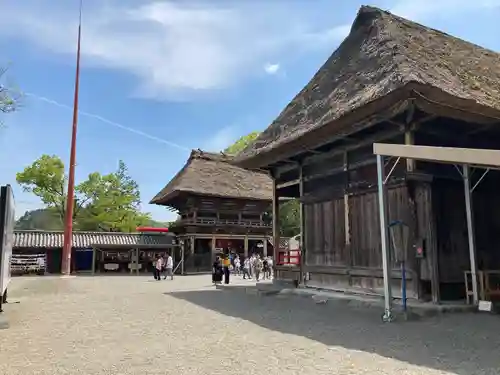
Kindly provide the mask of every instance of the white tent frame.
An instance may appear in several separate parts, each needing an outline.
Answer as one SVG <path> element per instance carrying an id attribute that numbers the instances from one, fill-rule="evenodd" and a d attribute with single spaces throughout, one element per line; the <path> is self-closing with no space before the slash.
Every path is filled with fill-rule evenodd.
<path id="1" fill-rule="evenodd" d="M 390 267 L 389 237 L 387 221 L 386 184 L 400 158 L 448 164 L 454 164 L 461 175 L 464 183 L 465 202 L 470 262 L 472 282 L 473 302 L 476 306 L 479 302 L 478 284 L 477 275 L 478 271 L 477 266 L 475 236 L 472 201 L 471 196 L 473 192 L 489 171 L 493 169 L 500 169 L 500 150 L 495 150 L 460 148 L 422 146 L 378 143 L 374 143 L 373 147 L 377 160 L 377 167 L 381 244 L 382 248 L 385 310 L 383 317 L 384 321 L 393 321 L 392 306 L 392 297 Z M 470 167 L 486 169 L 475 184 L 471 185 Z M 391 170 L 385 175 L 384 157 L 393 157 L 397 158 Z M 460 171 L 459 164 L 462 167 Z"/>

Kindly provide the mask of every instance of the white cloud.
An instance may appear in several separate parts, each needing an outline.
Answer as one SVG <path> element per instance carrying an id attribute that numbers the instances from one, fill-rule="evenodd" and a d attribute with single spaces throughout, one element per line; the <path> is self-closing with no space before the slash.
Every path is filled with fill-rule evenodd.
<path id="1" fill-rule="evenodd" d="M 400 16 L 417 21 L 422 21 L 429 17 L 440 16 L 450 17 L 451 14 L 456 14 L 483 9 L 494 8 L 500 6 L 500 0 L 438 0 L 421 0 L 417 1 L 413 0 L 402 0 L 394 2 L 393 6 L 389 8 L 391 12 Z"/>
<path id="2" fill-rule="evenodd" d="M 344 34 L 342 29 L 316 30 L 314 23 L 309 23 L 298 14 L 282 16 L 287 9 L 284 5 L 257 5 L 252 2 L 240 2 L 222 3 L 193 1 L 188 3 L 154 0 L 135 2 L 109 0 L 92 8 L 92 2 L 84 9 L 82 45 L 82 64 L 87 65 L 102 66 L 129 72 L 138 78 L 138 92 L 143 95 L 159 98 L 173 98 L 225 87 L 252 74 L 257 74 L 265 62 L 287 52 L 327 45 L 332 47 Z M 65 55 L 74 60 L 76 35 L 77 10 L 68 8 L 68 3 L 52 8 L 50 0 L 27 0 L 20 2 L 8 2 L 2 6 L 0 17 L 0 34 L 26 39 L 44 49 Z"/>
<path id="3" fill-rule="evenodd" d="M 267 74 L 273 75 L 277 73 L 280 69 L 280 64 L 269 64 L 269 63 L 264 66 L 264 69 Z"/>
<path id="4" fill-rule="evenodd" d="M 205 151 L 216 152 L 222 151 L 235 142 L 240 136 L 238 131 L 238 127 L 234 126 L 228 126 L 221 129 L 217 132 L 209 139 L 205 143 L 201 148 Z"/>

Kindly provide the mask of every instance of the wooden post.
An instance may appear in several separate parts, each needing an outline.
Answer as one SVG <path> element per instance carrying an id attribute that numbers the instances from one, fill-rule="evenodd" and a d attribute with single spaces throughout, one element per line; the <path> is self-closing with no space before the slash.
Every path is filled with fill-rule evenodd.
<path id="1" fill-rule="evenodd" d="M 136 271 L 136 275 L 139 276 L 140 272 L 139 266 L 140 264 L 140 252 L 139 248 L 136 248 L 135 251 L 135 257 Z"/>
<path id="2" fill-rule="evenodd" d="M 306 259 L 305 236 L 305 218 L 304 203 L 300 200 L 299 206 L 300 228 L 300 240 L 299 244 L 301 252 L 300 253 L 301 257 L 300 258 L 300 265 L 299 284 L 305 284 L 305 273 Z M 304 188 L 303 167 L 301 164 L 299 167 L 299 197 L 301 200 L 304 196 Z"/>
<path id="3" fill-rule="evenodd" d="M 92 265 L 91 274 L 94 275 L 95 275 L 95 271 L 96 255 L 96 250 L 93 246 L 92 249 Z"/>
<path id="4" fill-rule="evenodd" d="M 244 240 L 244 254 L 245 260 L 248 256 L 249 246 L 248 238 L 248 235 L 245 235 Z"/>
<path id="5" fill-rule="evenodd" d="M 196 237 L 194 236 L 190 236 L 190 256 L 191 262 L 193 261 L 195 250 L 195 243 Z M 194 266 L 194 264 L 191 265 Z"/>
<path id="6" fill-rule="evenodd" d="M 266 258 L 268 254 L 268 240 L 267 235 L 263 240 L 263 254 Z"/>
<path id="7" fill-rule="evenodd" d="M 348 159 L 348 155 L 346 151 L 344 154 L 344 169 L 345 177 L 344 200 L 344 204 L 345 238 L 345 243 L 347 246 L 350 245 L 351 239 L 349 213 L 349 197 L 348 193 L 349 183 L 349 176 Z"/>
<path id="8" fill-rule="evenodd" d="M 405 145 L 414 145 L 414 132 L 409 125 L 405 131 Z M 406 166 L 407 172 L 413 172 L 415 169 L 415 160 L 413 159 L 406 159 Z"/>
<path id="9" fill-rule="evenodd" d="M 181 275 L 184 275 L 185 271 L 185 263 L 184 265 L 185 259 L 185 238 L 181 238 L 180 241 L 182 241 L 181 246 Z"/>
<path id="10" fill-rule="evenodd" d="M 273 260 L 273 264 L 278 264 L 279 260 L 280 231 L 279 220 L 279 198 L 277 190 L 277 185 L 276 178 L 273 177 L 273 203 L 272 201 L 273 207 L 272 211 L 273 231 L 273 243 L 274 249 Z M 273 267 L 274 271 L 274 276 L 276 279 L 277 275 L 276 267 Z"/>

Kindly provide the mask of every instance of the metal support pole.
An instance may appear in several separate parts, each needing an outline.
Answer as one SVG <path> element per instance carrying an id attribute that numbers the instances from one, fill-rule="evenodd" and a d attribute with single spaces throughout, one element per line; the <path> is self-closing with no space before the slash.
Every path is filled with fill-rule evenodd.
<path id="1" fill-rule="evenodd" d="M 383 158 L 380 154 L 376 156 L 377 162 L 378 192 L 380 223 L 381 244 L 382 250 L 383 269 L 384 289 L 385 309 L 383 319 L 385 322 L 389 322 L 393 320 L 392 309 L 391 276 L 390 273 L 390 266 L 391 268 L 390 259 L 389 244 L 387 223 L 386 202 L 386 188 L 384 182 L 384 167 Z"/>
<path id="2" fill-rule="evenodd" d="M 473 301 L 476 306 L 479 301 L 478 291 L 477 268 L 476 256 L 475 237 L 473 214 L 472 193 L 471 189 L 470 174 L 470 167 L 467 165 L 463 165 L 463 176 L 464 184 L 465 202 L 467 225 L 468 234 L 469 250 L 472 284 L 473 297 Z"/>

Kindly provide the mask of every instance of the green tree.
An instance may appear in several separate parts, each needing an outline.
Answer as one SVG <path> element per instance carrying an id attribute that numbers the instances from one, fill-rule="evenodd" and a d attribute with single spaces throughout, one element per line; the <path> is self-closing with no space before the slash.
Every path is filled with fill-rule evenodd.
<path id="1" fill-rule="evenodd" d="M 139 225 L 145 225 L 151 222 L 149 214 L 140 212 L 140 194 L 138 185 L 130 176 L 124 162 L 120 161 L 117 171 L 104 175 L 97 172 L 91 173 L 86 180 L 75 186 L 75 204 L 73 216 L 75 228 L 82 230 L 133 231 Z M 60 158 L 54 155 L 43 155 L 38 159 L 15 176 L 17 181 L 25 191 L 33 193 L 50 209 L 58 213 L 62 223 L 65 214 L 66 197 L 65 190 L 67 178 L 64 172 L 64 164 Z"/>
<path id="2" fill-rule="evenodd" d="M 20 94 L 15 91 L 8 86 L 5 82 L 5 74 L 7 70 L 6 68 L 0 68 L 0 113 L 7 113 L 15 111 L 19 102 Z"/>
<path id="3" fill-rule="evenodd" d="M 224 153 L 235 155 L 242 151 L 244 149 L 250 144 L 254 142 L 257 138 L 259 136 L 260 132 L 253 132 L 249 134 L 244 136 L 243 136 L 236 141 L 235 143 L 228 147 L 224 150 Z"/>
<path id="4" fill-rule="evenodd" d="M 300 205 L 298 200 L 294 199 L 280 203 L 280 231 L 282 236 L 290 237 L 300 233 Z M 260 132 L 253 132 L 244 136 L 243 136 L 234 143 L 225 149 L 224 152 L 230 154 L 237 154 L 247 147 L 250 144 L 259 136 Z"/>

